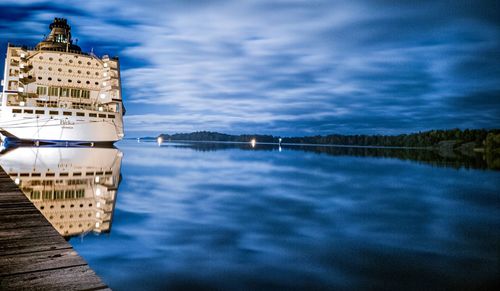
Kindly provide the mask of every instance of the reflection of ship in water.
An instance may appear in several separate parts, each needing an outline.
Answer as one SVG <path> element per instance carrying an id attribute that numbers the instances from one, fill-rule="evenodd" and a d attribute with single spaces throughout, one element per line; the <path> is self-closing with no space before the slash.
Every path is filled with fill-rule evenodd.
<path id="1" fill-rule="evenodd" d="M 69 237 L 90 232 L 105 233 L 110 231 L 117 191 L 120 179 L 120 167 L 123 154 L 116 148 L 75 148 L 37 147 L 21 147 L 8 150 L 0 156 L 0 164 L 25 194 L 57 230 L 62 236 Z"/>

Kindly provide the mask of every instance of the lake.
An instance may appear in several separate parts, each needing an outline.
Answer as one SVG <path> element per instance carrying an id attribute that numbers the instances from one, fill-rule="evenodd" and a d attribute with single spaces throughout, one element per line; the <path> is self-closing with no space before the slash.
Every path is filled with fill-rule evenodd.
<path id="1" fill-rule="evenodd" d="M 90 173 L 89 179 L 73 179 L 65 189 L 73 189 L 67 201 L 86 201 L 70 224 L 56 217 L 51 221 L 104 281 L 115 290 L 346 290 L 383 289 L 402 290 L 487 289 L 497 285 L 500 268 L 500 171 L 490 170 L 481 158 L 476 156 L 461 160 L 417 150 L 258 145 L 254 148 L 247 144 L 168 143 L 128 141 L 117 142 L 116 149 L 29 148 L 13 150 L 3 154 L 0 163 L 9 172 L 39 167 L 41 172 L 56 168 L 62 171 Z M 21 180 L 25 192 L 42 211 L 50 212 L 44 201 L 64 201 L 54 190 L 50 199 L 33 181 Z M 82 223 L 76 216 L 83 210 L 93 214 Z"/>

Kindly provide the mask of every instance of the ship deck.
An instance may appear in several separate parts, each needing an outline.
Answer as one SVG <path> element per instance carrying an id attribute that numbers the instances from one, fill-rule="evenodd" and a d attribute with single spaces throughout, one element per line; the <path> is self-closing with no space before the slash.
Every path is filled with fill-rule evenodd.
<path id="1" fill-rule="evenodd" d="M 0 290 L 34 289 L 39 290 L 110 290 L 108 286 L 100 279 L 83 258 L 78 255 L 72 247 L 52 226 L 21 191 L 0 166 Z"/>

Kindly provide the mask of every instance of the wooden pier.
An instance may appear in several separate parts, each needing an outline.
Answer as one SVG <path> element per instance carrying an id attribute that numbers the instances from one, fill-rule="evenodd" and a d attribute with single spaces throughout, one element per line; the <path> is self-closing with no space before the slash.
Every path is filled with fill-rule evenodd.
<path id="1" fill-rule="evenodd" d="M 21 191 L 0 166 L 0 290 L 34 289 L 39 290 L 110 290 L 72 247 L 52 226 Z"/>

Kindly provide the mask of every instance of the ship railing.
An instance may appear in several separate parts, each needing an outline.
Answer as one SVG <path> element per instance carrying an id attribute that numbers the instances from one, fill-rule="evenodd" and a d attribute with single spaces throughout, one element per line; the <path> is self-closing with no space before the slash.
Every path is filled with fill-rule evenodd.
<path id="1" fill-rule="evenodd" d="M 105 106 L 75 106 L 63 107 L 58 104 L 47 103 L 47 104 L 23 104 L 21 103 L 25 101 L 15 101 L 9 100 L 8 99 L 7 106 L 12 107 L 33 108 L 31 107 L 38 108 L 50 108 L 66 110 L 81 110 L 90 111 L 98 113 L 100 112 L 103 113 L 117 113 L 117 112 Z"/>

